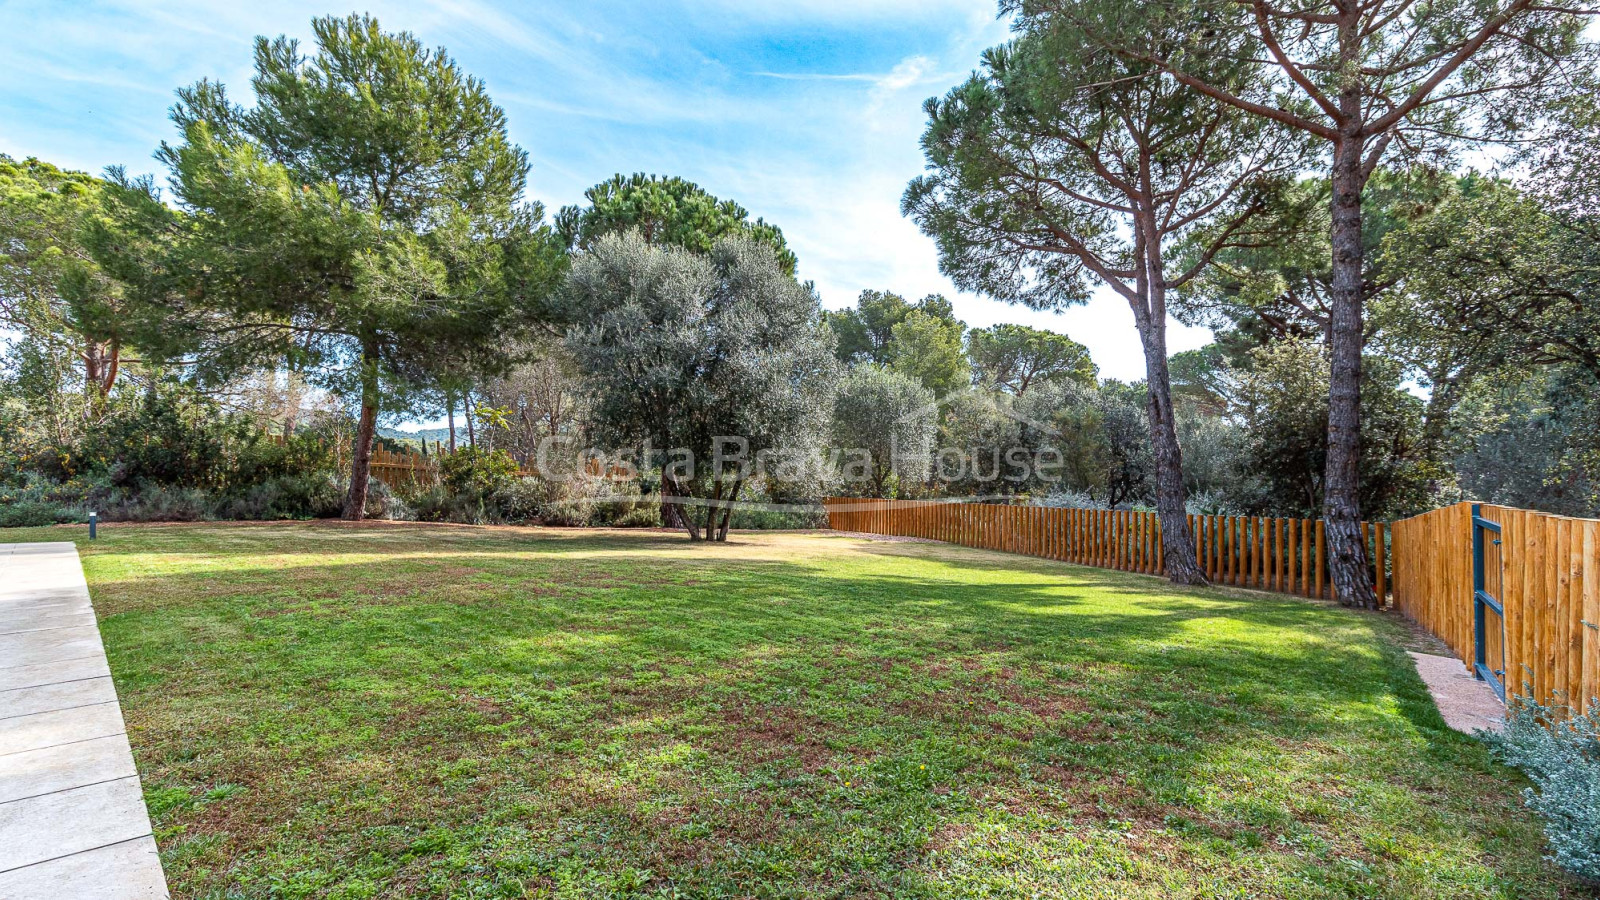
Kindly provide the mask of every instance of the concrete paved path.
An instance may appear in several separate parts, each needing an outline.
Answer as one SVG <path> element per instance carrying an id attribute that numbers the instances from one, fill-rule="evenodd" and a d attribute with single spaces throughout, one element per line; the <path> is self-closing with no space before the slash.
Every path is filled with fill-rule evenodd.
<path id="1" fill-rule="evenodd" d="M 145 900 L 168 895 L 141 788 L 78 555 L 72 543 L 0 544 L 0 900 Z"/>
<path id="2" fill-rule="evenodd" d="M 1488 683 L 1478 680 L 1471 675 L 1462 661 L 1456 658 L 1408 651 L 1448 726 L 1463 733 L 1472 734 L 1478 730 L 1496 732 L 1504 729 L 1505 708 Z"/>

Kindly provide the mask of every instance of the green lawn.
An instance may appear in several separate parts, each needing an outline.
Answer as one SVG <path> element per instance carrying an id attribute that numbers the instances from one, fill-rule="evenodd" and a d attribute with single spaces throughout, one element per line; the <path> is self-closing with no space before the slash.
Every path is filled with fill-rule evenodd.
<path id="1" fill-rule="evenodd" d="M 1406 632 L 1392 617 L 1237 591 L 1174 592 L 1159 580 L 941 545 L 874 543 L 826 535 L 738 534 L 725 546 L 694 546 L 671 534 L 285 523 L 259 526 L 106 526 L 99 541 L 80 543 L 174 896 L 223 897 L 1552 897 L 1582 893 L 1543 861 L 1539 826 L 1519 805 L 1520 782 L 1473 741 L 1446 729 L 1400 647 Z M 83 530 L 0 530 L 0 541 L 65 539 Z"/>

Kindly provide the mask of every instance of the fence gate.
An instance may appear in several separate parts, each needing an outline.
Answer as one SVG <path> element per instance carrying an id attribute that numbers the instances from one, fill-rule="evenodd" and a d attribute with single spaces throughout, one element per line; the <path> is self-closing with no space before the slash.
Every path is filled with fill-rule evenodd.
<path id="1" fill-rule="evenodd" d="M 1505 702 L 1505 632 L 1503 598 L 1503 556 L 1500 524 L 1482 517 L 1482 506 L 1476 503 L 1472 507 L 1472 546 L 1474 601 L 1474 670 L 1476 677 L 1489 683 L 1501 700 Z"/>

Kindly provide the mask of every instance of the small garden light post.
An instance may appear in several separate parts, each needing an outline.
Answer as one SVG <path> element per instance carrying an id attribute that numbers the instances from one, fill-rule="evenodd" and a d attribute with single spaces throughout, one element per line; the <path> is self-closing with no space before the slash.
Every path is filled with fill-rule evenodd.
<path id="1" fill-rule="evenodd" d="M 90 539 L 97 539 L 97 512 L 91 510 L 88 514 L 89 535 Z"/>

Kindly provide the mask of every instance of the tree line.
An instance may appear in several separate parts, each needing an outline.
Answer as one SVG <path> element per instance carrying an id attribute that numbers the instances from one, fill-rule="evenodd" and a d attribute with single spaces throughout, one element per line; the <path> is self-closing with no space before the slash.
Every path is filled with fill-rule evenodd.
<path id="1" fill-rule="evenodd" d="M 854 480 L 804 466 L 784 476 L 641 461 L 667 521 L 695 537 L 724 537 L 747 491 L 776 501 L 841 489 L 888 495 L 1027 495 L 1041 502 L 1152 505 L 1159 512 L 1174 580 L 1201 581 L 1185 511 L 1317 513 L 1327 519 L 1333 581 L 1344 602 L 1371 603 L 1359 520 L 1413 512 L 1454 493 L 1572 512 L 1595 509 L 1592 385 L 1600 370 L 1593 334 L 1597 121 L 1584 7 L 1557 4 L 1174 2 L 1166 0 L 1006 0 L 1013 32 L 964 83 L 926 104 L 926 173 L 907 186 L 902 209 L 936 242 L 943 270 L 961 288 L 1040 310 L 1062 309 L 1106 288 L 1130 305 L 1146 371 L 1136 385 L 1101 380 L 1084 347 L 1065 335 L 1010 324 L 969 330 L 946 299 L 864 290 L 853 309 L 825 312 L 778 228 L 678 177 L 616 175 L 554 215 L 524 198 L 529 164 L 486 89 L 445 53 L 363 15 L 315 20 L 313 49 L 286 38 L 256 40 L 249 105 L 209 79 L 179 90 L 161 183 L 113 168 L 101 179 L 31 160 L 0 160 L 0 313 L 13 331 L 4 419 L 8 479 L 44 472 L 61 481 L 121 464 L 115 448 L 84 452 L 89 433 L 141 403 L 163 422 L 200 421 L 162 391 L 186 390 L 208 403 L 283 410 L 273 428 L 292 437 L 311 397 L 350 422 L 341 514 L 367 515 L 370 455 L 382 418 L 466 411 L 473 444 L 529 460 L 552 437 L 717 457 L 720 437 L 741 436 L 746 454 L 829 445 L 872 450 Z M 1165 345 L 1168 316 L 1214 328 L 1217 344 L 1174 357 Z M 1509 178 L 1463 170 L 1462 151 L 1502 146 Z"/>

